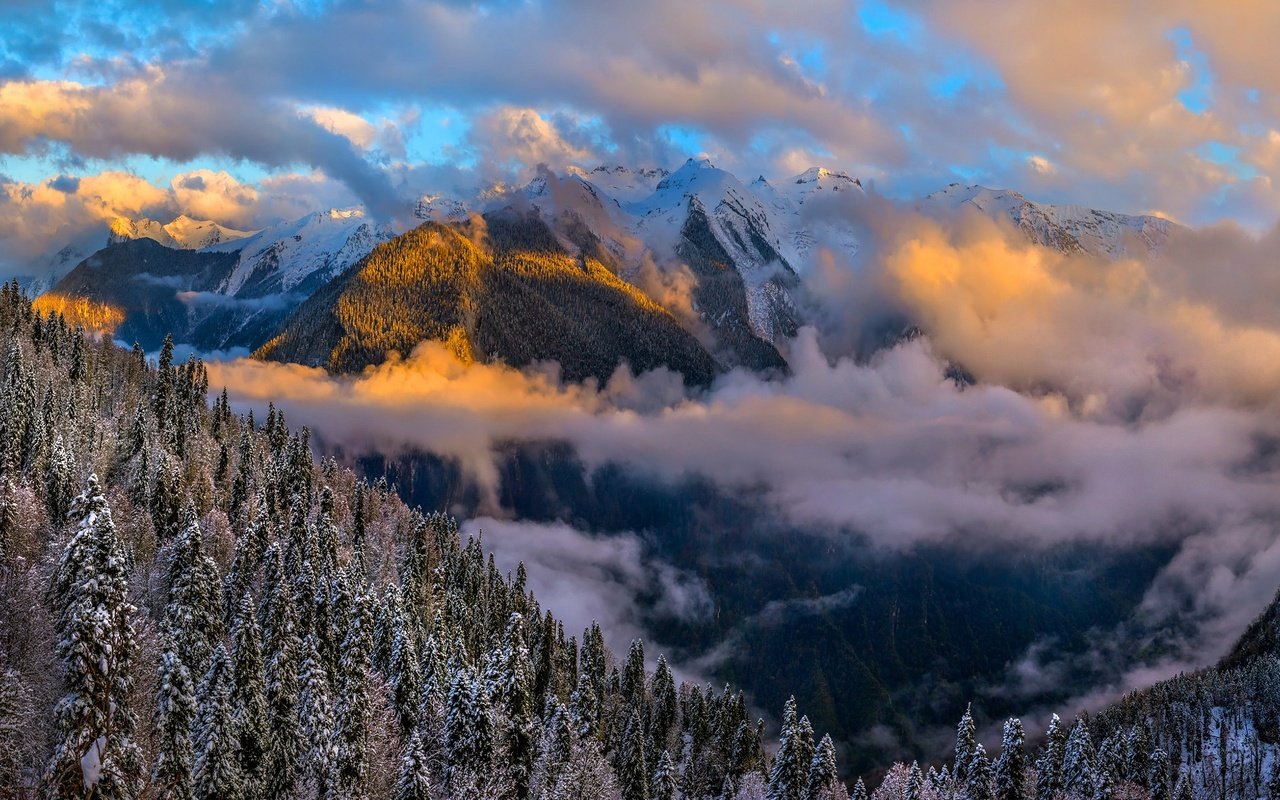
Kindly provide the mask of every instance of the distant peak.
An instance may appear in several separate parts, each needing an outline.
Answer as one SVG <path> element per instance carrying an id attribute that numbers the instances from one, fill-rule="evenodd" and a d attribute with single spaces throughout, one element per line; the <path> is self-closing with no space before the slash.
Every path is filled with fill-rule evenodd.
<path id="1" fill-rule="evenodd" d="M 716 169 L 716 168 L 708 156 L 700 156 L 687 159 L 684 166 L 699 169 Z"/>
<path id="2" fill-rule="evenodd" d="M 331 208 L 327 213 L 328 218 L 336 220 L 341 220 L 357 218 L 361 218 L 365 216 L 363 209 L 359 208 L 351 208 L 343 209 Z"/>
<path id="3" fill-rule="evenodd" d="M 843 172 L 820 167 L 812 167 L 797 175 L 792 181 L 797 184 L 803 184 L 819 182 L 825 180 L 830 182 L 845 183 L 861 186 L 860 181 Z"/>

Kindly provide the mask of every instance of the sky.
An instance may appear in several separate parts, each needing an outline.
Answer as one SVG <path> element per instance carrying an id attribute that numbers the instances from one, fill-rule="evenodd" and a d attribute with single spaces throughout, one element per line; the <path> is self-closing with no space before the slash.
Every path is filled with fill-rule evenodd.
<path id="1" fill-rule="evenodd" d="M 690 156 L 705 155 L 741 177 L 786 177 L 815 164 L 845 170 L 893 199 L 914 198 L 954 181 L 1018 189 L 1033 199 L 1164 215 L 1195 226 L 1229 220 L 1255 231 L 1271 225 L 1280 209 L 1280 64 L 1270 34 L 1280 28 L 1280 6 L 1267 1 L 1133 3 L 1110 0 L 887 0 L 575 2 L 559 0 L 484 3 L 336 0 L 104 0 L 95 4 L 55 0 L 2 0 L 0 15 L 0 246 L 29 259 L 116 215 L 170 217 L 183 213 L 247 229 L 320 208 L 361 204 L 380 217 L 395 217 L 423 193 L 468 194 L 478 186 L 526 179 L 540 162 L 555 168 L 611 162 L 672 168 Z"/>

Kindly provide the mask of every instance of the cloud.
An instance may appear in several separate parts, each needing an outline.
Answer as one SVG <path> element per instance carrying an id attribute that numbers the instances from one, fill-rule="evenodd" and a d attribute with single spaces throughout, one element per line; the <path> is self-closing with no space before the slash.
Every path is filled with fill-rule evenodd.
<path id="1" fill-rule="evenodd" d="M 259 192 L 255 187 L 242 183 L 227 172 L 204 169 L 198 169 L 175 175 L 170 183 L 173 194 L 173 203 L 185 213 L 197 219 L 208 219 L 235 227 L 254 228 L 260 217 L 262 200 Z"/>
<path id="2" fill-rule="evenodd" d="M 528 570 L 528 585 L 543 606 L 552 610 L 565 627 L 566 634 L 580 637 L 593 621 L 600 623 L 608 647 L 615 653 L 625 653 L 634 638 L 646 639 L 648 659 L 653 663 L 663 648 L 645 629 L 650 619 L 696 622 L 706 619 L 713 608 L 705 585 L 696 577 L 648 556 L 640 538 L 626 532 L 597 537 L 562 524 L 540 524 L 481 517 L 464 522 L 463 534 L 482 537 L 484 549 L 493 553 L 500 569 L 513 574 L 522 561 Z M 677 660 L 673 665 L 679 679 L 701 680 L 698 674 L 682 668 Z"/>
<path id="3" fill-rule="evenodd" d="M 300 162 L 322 170 L 345 183 L 375 213 L 392 216 L 400 212 L 405 199 L 399 196 L 386 173 L 364 158 L 355 143 L 310 116 L 293 113 L 283 105 L 243 87 L 191 70 L 190 65 L 169 70 L 152 65 L 105 85 L 90 85 L 73 81 L 12 81 L 0 83 L 0 152 L 23 154 L 52 142 L 64 143 L 82 158 L 114 159 L 134 153 L 186 162 L 199 156 L 223 155 L 282 169 Z"/>
<path id="4" fill-rule="evenodd" d="M 601 153 L 588 139 L 588 134 L 581 129 L 582 121 L 563 115 L 549 119 L 543 117 L 536 109 L 502 106 L 476 116 L 470 134 L 471 143 L 500 163 L 510 164 L 519 169 L 545 164 L 556 170 L 563 170 L 566 166 L 599 163 Z"/>

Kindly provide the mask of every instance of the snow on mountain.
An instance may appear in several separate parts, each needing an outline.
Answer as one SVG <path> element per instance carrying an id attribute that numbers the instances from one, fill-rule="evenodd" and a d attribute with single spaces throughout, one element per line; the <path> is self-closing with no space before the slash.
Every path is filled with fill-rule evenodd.
<path id="1" fill-rule="evenodd" d="M 620 204 L 633 202 L 644 199 L 654 192 L 659 182 L 668 177 L 670 171 L 659 168 L 641 168 L 633 169 L 620 165 L 601 165 L 589 171 L 571 167 L 568 172 L 596 186 L 605 194 Z"/>
<path id="2" fill-rule="evenodd" d="M 1179 226 L 1169 220 L 1153 216 L 1121 214 L 1074 205 L 1053 205 L 1030 201 L 1017 191 L 992 189 L 976 185 L 968 186 L 954 183 L 927 196 L 920 206 L 922 211 L 951 213 L 969 208 L 996 221 L 1008 221 L 1021 230 L 1034 242 L 1065 252 L 1084 252 L 1107 259 L 1142 256 L 1157 252 Z"/>
<path id="3" fill-rule="evenodd" d="M 299 219 L 269 227 L 243 239 L 217 243 L 202 249 L 208 252 L 240 252 L 238 264 L 218 287 L 218 293 L 245 298 L 292 292 L 308 293 L 339 274 L 366 255 L 378 244 L 391 238 L 395 234 L 389 227 L 371 222 L 360 209 L 333 210 L 309 214 Z"/>
<path id="4" fill-rule="evenodd" d="M 195 220 L 183 214 L 166 224 L 148 218 L 132 219 L 117 217 L 110 223 L 107 240 L 108 245 L 134 239 L 148 238 L 170 248 L 198 250 L 215 244 L 246 238 L 255 232 L 236 230 L 208 220 Z"/>
<path id="5" fill-rule="evenodd" d="M 243 231 L 230 228 L 208 220 L 196 220 L 184 215 L 179 216 L 163 227 L 165 231 L 182 249 L 203 249 L 219 243 L 243 239 L 252 235 L 256 231 Z"/>
<path id="6" fill-rule="evenodd" d="M 421 196 L 414 209 L 414 218 L 423 221 L 431 221 L 444 223 L 465 221 L 469 213 L 467 205 L 458 199 L 446 197 L 438 194 L 429 194 Z"/>
<path id="7" fill-rule="evenodd" d="M 860 244 L 852 228 L 835 214 L 825 214 L 820 211 L 815 212 L 812 203 L 806 211 L 806 202 L 816 199 L 837 198 L 840 192 L 865 194 L 861 182 L 845 173 L 818 167 L 813 167 L 797 175 L 774 184 L 760 175 L 749 187 L 772 209 L 779 228 L 783 255 L 799 270 L 806 264 L 811 253 L 817 246 L 830 247 L 851 256 L 858 251 Z"/>
<path id="8" fill-rule="evenodd" d="M 787 335 L 780 318 L 792 306 L 784 285 L 777 280 L 779 275 L 794 279 L 794 271 L 781 253 L 783 246 L 772 212 L 756 195 L 729 172 L 717 168 L 706 158 L 688 160 L 683 166 L 660 181 L 649 196 L 621 206 L 632 218 L 634 232 L 652 247 L 675 252 L 683 239 L 687 240 L 688 224 L 692 218 L 705 216 L 707 228 L 744 282 L 750 326 L 757 337 L 769 343 Z"/>

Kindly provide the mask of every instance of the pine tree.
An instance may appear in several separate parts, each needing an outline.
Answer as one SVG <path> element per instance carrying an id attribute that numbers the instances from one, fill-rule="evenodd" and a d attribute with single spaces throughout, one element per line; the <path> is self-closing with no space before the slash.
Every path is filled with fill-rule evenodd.
<path id="1" fill-rule="evenodd" d="M 418 714 L 423 691 L 421 669 L 413 627 L 401 608 L 397 606 L 393 627 L 389 669 L 390 684 L 393 694 L 393 701 L 404 736 L 408 736 L 418 725 Z"/>
<path id="2" fill-rule="evenodd" d="M 651 692 L 653 696 L 650 727 L 654 751 L 665 749 L 668 745 L 671 731 L 675 728 L 678 709 L 678 704 L 674 677 L 664 656 L 660 655 L 653 675 Z"/>
<path id="3" fill-rule="evenodd" d="M 0 742 L 6 743 L 0 750 L 0 785 L 14 787 L 22 785 L 24 776 L 22 775 L 30 749 L 30 731 L 35 719 L 35 710 L 32 696 L 18 670 L 11 668 L 0 670 Z"/>
<path id="4" fill-rule="evenodd" d="M 650 794 L 651 800 L 676 800 L 678 788 L 678 782 L 675 767 L 668 751 L 662 750 L 653 776 Z"/>
<path id="5" fill-rule="evenodd" d="M 1174 800 L 1194 800 L 1194 794 L 1191 782 L 1185 773 L 1179 775 L 1174 792 Z"/>
<path id="6" fill-rule="evenodd" d="M 231 696 L 234 682 L 232 666 L 225 647 L 219 644 L 212 653 L 209 669 L 201 682 L 198 698 L 200 712 L 196 727 L 196 760 L 194 774 L 195 797 L 201 800 L 238 800 L 246 795 L 238 755 L 238 736 L 233 715 Z"/>
<path id="7" fill-rule="evenodd" d="M 265 691 L 267 703 L 270 740 L 266 774 L 267 778 L 266 786 L 268 796 L 284 796 L 292 790 L 299 773 L 300 761 L 305 751 L 305 741 L 296 713 L 298 698 L 298 672 L 301 644 L 295 632 L 293 610 L 287 589 L 282 582 L 269 589 L 269 604 L 271 611 L 269 618 L 267 646 L 266 684 Z"/>
<path id="8" fill-rule="evenodd" d="M 129 555 L 117 534 L 109 508 L 95 476 L 90 476 L 85 492 L 74 500 L 73 511 L 80 521 L 57 566 L 51 592 L 56 617 L 57 653 L 64 667 L 67 692 L 54 709 L 62 736 L 46 772 L 46 783 L 61 795 L 80 796 L 87 788 L 99 800 L 133 797 L 142 772 L 141 753 L 132 736 L 136 721 L 127 703 L 133 686 L 131 668 L 136 646 L 133 620 L 138 610 L 128 600 Z"/>
<path id="9" fill-rule="evenodd" d="M 646 748 L 646 739 L 639 708 L 632 707 L 623 731 L 617 755 L 616 771 L 622 800 L 647 800 L 650 778 Z"/>
<path id="10" fill-rule="evenodd" d="M 785 706 L 779 748 L 772 765 L 770 772 L 767 797 L 771 800 L 802 800 L 806 787 L 811 755 L 812 742 L 806 749 L 803 739 L 803 732 L 796 718 L 797 714 L 795 699 L 791 696 Z"/>
<path id="11" fill-rule="evenodd" d="M 368 619 L 368 611 L 362 595 L 357 595 L 347 632 L 342 644 L 342 655 L 338 670 L 340 694 L 338 713 L 337 770 L 339 788 L 343 797 L 354 798 L 361 796 L 366 777 L 367 765 L 366 753 L 368 745 L 371 710 L 369 673 L 370 669 Z"/>
<path id="12" fill-rule="evenodd" d="M 157 762 L 152 775 L 152 783 L 160 796 L 174 800 L 190 800 L 194 795 L 193 769 L 194 755 L 191 731 L 197 712 L 195 689 L 189 671 L 178 655 L 171 636 L 166 636 L 162 655 L 154 727 L 158 737 Z"/>
<path id="13" fill-rule="evenodd" d="M 1051 719 L 1040 755 L 1036 761 L 1036 800 L 1053 800 L 1062 788 L 1063 750 L 1065 743 L 1058 715 L 1054 714 Z"/>
<path id="14" fill-rule="evenodd" d="M 851 800 L 868 800 L 868 794 L 863 781 L 860 776 L 855 783 L 853 791 L 851 795 Z"/>
<path id="15" fill-rule="evenodd" d="M 45 481 L 47 494 L 46 505 L 51 520 L 58 521 L 64 520 L 69 512 L 74 491 L 74 468 L 71 456 L 67 450 L 62 435 L 55 436 L 52 452 L 46 466 Z"/>
<path id="16" fill-rule="evenodd" d="M 922 794 L 925 780 L 919 768 L 918 762 L 913 761 L 907 779 L 902 796 L 902 800 L 922 800 Z"/>
<path id="17" fill-rule="evenodd" d="M 1026 800 L 1024 788 L 1025 759 L 1024 746 L 1025 735 L 1021 721 L 1016 718 L 1010 718 L 1004 723 L 1001 750 L 995 765 L 995 800 Z"/>
<path id="18" fill-rule="evenodd" d="M 313 636 L 308 636 L 303 642 L 303 657 L 300 669 L 300 688 L 297 712 L 307 744 L 306 766 L 305 773 L 314 783 L 319 797 L 326 798 L 336 785 L 335 777 L 336 771 L 335 723 L 328 679 Z"/>
<path id="19" fill-rule="evenodd" d="M 632 641 L 622 678 L 621 688 L 623 700 L 628 706 L 637 707 L 643 707 L 645 700 L 645 671 L 643 643 L 639 638 Z"/>
<path id="20" fill-rule="evenodd" d="M 975 742 L 973 753 L 965 777 L 965 792 L 969 800 L 993 800 L 991 764 L 986 755 L 984 745 Z"/>
<path id="21" fill-rule="evenodd" d="M 267 544 L 269 523 L 264 504 L 260 505 L 258 513 L 249 529 L 237 537 L 233 557 L 222 588 L 224 616 L 229 620 L 236 612 L 241 600 L 247 593 L 264 557 Z"/>
<path id="22" fill-rule="evenodd" d="M 6 474 L 0 481 L 0 562 L 6 564 L 11 563 L 16 549 L 18 532 L 17 495 L 15 486 L 11 477 Z"/>
<path id="23" fill-rule="evenodd" d="M 1152 754 L 1149 765 L 1149 773 L 1147 779 L 1147 785 L 1151 793 L 1151 800 L 1171 800 L 1170 771 L 1170 760 L 1167 752 L 1162 748 L 1157 747 Z"/>
<path id="24" fill-rule="evenodd" d="M 431 785 L 428 755 L 421 729 L 415 728 L 404 747 L 397 780 L 395 800 L 431 800 Z"/>
<path id="25" fill-rule="evenodd" d="M 528 797 L 533 768 L 536 731 L 532 705 L 529 655 L 521 634 L 522 618 L 519 613 L 512 613 L 505 632 L 499 696 L 503 704 L 507 723 L 505 733 L 505 752 L 507 769 L 516 800 L 524 800 Z"/>
<path id="26" fill-rule="evenodd" d="M 966 710 L 957 727 L 952 775 L 956 785 L 966 785 L 968 766 L 972 760 L 976 742 L 976 728 L 970 706 Z"/>
<path id="27" fill-rule="evenodd" d="M 838 782 L 838 775 L 834 743 L 829 735 L 824 735 L 816 748 L 809 767 L 806 797 L 810 800 L 819 800 L 823 792 L 832 789 Z M 914 768 L 918 773 L 918 765 Z"/>
<path id="28" fill-rule="evenodd" d="M 236 728 L 239 734 L 238 753 L 247 796 L 256 797 L 264 794 L 266 761 L 268 756 L 271 736 L 268 726 L 267 702 L 263 684 L 263 659 L 261 638 L 254 612 L 252 596 L 246 594 L 241 596 L 233 622 L 231 634 L 234 648 L 232 704 Z"/>
<path id="29" fill-rule="evenodd" d="M 178 653 L 190 670 L 201 675 L 207 666 L 210 653 L 220 633 L 222 617 L 217 569 L 213 561 L 203 550 L 202 536 L 194 505 L 188 502 L 183 514 L 182 522 L 172 545 L 169 567 L 169 603 L 166 609 L 166 620 L 173 632 Z"/>
<path id="30" fill-rule="evenodd" d="M 487 697 L 478 679 L 470 675 L 468 669 L 457 664 L 451 671 L 452 677 L 446 705 L 445 734 L 446 765 L 445 782 L 447 787 L 454 788 L 465 785 L 479 776 L 487 774 L 492 765 L 493 749 L 492 721 Z"/>
<path id="31" fill-rule="evenodd" d="M 1067 740 L 1064 751 L 1062 777 L 1062 787 L 1064 791 L 1076 793 L 1083 797 L 1092 797 L 1098 778 L 1095 765 L 1096 756 L 1088 730 L 1083 720 L 1078 720 L 1072 730 Z"/>

